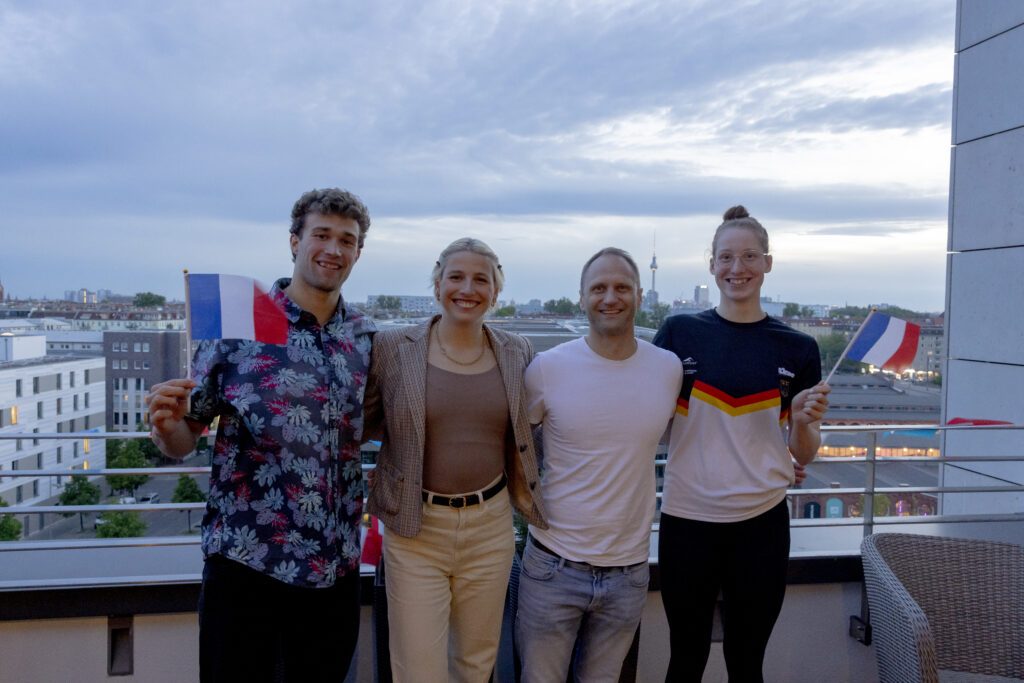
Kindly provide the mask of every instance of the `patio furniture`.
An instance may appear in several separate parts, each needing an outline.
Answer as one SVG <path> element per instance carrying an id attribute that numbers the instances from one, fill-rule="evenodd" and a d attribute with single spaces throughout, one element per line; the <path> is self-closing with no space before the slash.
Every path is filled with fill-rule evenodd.
<path id="1" fill-rule="evenodd" d="M 861 548 L 871 624 L 881 683 L 945 683 L 955 681 L 1003 682 L 1024 679 L 1024 547 L 1007 543 L 894 533 L 873 534 L 863 540 Z"/>

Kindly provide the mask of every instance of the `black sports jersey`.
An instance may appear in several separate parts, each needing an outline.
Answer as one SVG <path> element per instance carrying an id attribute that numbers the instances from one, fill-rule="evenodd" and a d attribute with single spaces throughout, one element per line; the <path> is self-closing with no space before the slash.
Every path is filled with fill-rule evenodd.
<path id="1" fill-rule="evenodd" d="M 676 353 L 684 366 L 684 379 L 671 432 L 668 463 L 665 476 L 662 510 L 677 517 L 714 521 L 737 521 L 754 517 L 779 503 L 794 478 L 784 428 L 788 421 L 791 400 L 797 393 L 816 384 L 821 379 L 820 356 L 815 340 L 769 316 L 755 323 L 735 323 L 722 318 L 714 309 L 695 315 L 678 315 L 665 320 L 653 343 Z"/>

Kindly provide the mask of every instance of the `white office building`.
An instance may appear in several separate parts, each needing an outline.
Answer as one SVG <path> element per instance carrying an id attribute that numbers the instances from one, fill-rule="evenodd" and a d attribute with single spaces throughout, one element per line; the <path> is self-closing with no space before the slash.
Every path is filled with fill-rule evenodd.
<path id="1" fill-rule="evenodd" d="M 953 139 L 947 272 L 946 342 L 948 355 L 944 375 L 943 419 L 978 418 L 1024 424 L 1024 297 L 1021 286 L 1024 267 L 1024 69 L 1024 2 L 967 2 L 958 4 L 954 98 Z M 942 451 L 949 456 L 979 457 L 1019 455 L 1022 449 L 1020 430 L 946 432 Z M 1024 463 L 980 461 L 943 466 L 943 483 L 948 486 L 995 486 L 1024 481 Z M 1018 493 L 945 494 L 942 509 L 946 515 L 964 512 L 1019 513 L 1024 511 L 1024 496 Z M 1024 529 L 1018 520 L 1001 526 L 1008 541 L 1024 543 Z"/>
<path id="2" fill-rule="evenodd" d="M 96 469 L 105 466 L 105 445 L 102 439 L 53 440 L 33 438 L 36 433 L 103 432 L 105 419 L 105 363 L 102 356 L 46 355 L 46 338 L 41 335 L 0 336 L 0 435 L 25 434 L 24 438 L 0 440 L 0 497 L 10 505 L 37 503 L 59 494 L 66 480 L 62 477 L 7 477 L 3 473 L 18 470 L 59 469 Z M 25 531 L 34 531 L 39 525 L 30 515 L 21 520 Z"/>

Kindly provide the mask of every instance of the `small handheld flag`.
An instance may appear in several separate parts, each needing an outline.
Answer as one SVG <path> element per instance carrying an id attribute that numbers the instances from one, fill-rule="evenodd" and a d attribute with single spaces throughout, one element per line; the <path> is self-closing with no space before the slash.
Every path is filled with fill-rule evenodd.
<path id="1" fill-rule="evenodd" d="M 917 352 L 921 326 L 876 311 L 872 309 L 826 379 L 828 383 L 844 358 L 855 361 L 867 363 L 886 369 L 900 371 L 910 366 Z"/>
<path id="2" fill-rule="evenodd" d="M 917 352 L 921 326 L 880 313 L 876 313 L 866 319 L 858 336 L 847 352 L 847 359 L 868 363 L 884 369 L 903 370 L 911 365 Z"/>
<path id="3" fill-rule="evenodd" d="M 186 274 L 186 282 L 188 325 L 191 340 L 220 339 L 234 339 L 251 340 L 272 344 L 287 344 L 287 319 L 281 307 L 251 278 L 241 276 L 217 274 Z"/>

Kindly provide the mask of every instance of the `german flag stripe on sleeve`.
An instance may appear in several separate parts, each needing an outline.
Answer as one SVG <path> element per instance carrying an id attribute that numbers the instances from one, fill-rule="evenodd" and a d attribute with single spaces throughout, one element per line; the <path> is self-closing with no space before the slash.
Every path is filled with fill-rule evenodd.
<path id="1" fill-rule="evenodd" d="M 680 398 L 677 401 L 676 413 L 684 416 L 688 416 L 689 407 L 689 403 L 688 399 Z"/>
<path id="2" fill-rule="evenodd" d="M 698 380 L 694 384 L 690 397 L 711 405 L 734 417 L 776 407 L 781 406 L 781 395 L 778 388 L 741 397 L 734 397 L 718 389 Z"/>

